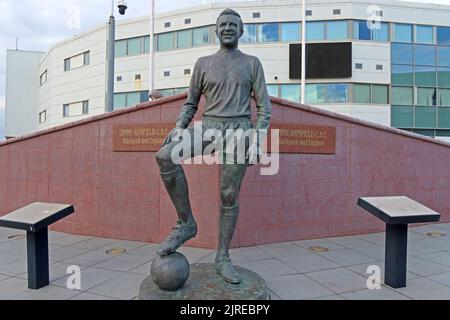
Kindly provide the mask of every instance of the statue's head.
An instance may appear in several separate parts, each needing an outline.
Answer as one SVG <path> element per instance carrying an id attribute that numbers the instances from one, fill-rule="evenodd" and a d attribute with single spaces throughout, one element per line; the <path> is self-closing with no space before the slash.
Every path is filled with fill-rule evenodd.
<path id="1" fill-rule="evenodd" d="M 215 31 L 217 36 L 220 41 L 221 47 L 230 48 L 237 48 L 238 44 L 240 38 L 244 33 L 242 20 L 239 14 L 235 11 L 231 9 L 225 9 L 219 16 L 216 23 L 216 29 Z"/>

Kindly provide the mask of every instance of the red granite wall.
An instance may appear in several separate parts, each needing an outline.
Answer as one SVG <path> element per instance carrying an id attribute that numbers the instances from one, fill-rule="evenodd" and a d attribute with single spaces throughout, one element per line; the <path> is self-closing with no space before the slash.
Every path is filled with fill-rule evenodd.
<path id="1" fill-rule="evenodd" d="M 443 214 L 441 221 L 450 222 L 450 146 L 436 141 L 311 108 L 273 99 L 273 122 L 332 126 L 337 128 L 336 155 L 281 154 L 280 171 L 276 176 L 261 176 L 259 165 L 249 168 L 241 192 L 241 210 L 239 223 L 233 241 L 235 247 L 292 240 L 363 233 L 383 230 L 384 225 L 355 205 L 359 196 L 406 195 Z M 68 203 L 75 205 L 76 213 L 55 224 L 51 229 L 73 233 L 104 237 L 155 242 L 161 241 L 170 230 L 177 217 L 160 179 L 154 153 L 136 152 L 121 153 L 112 151 L 112 124 L 142 124 L 174 121 L 185 98 L 184 94 L 131 108 L 77 122 L 0 144 L 0 216 L 34 201 Z M 191 203 L 199 225 L 199 235 L 188 244 L 193 246 L 214 248 L 217 241 L 217 225 L 219 201 L 219 171 L 217 166 L 191 165 L 185 168 L 190 185 Z"/>

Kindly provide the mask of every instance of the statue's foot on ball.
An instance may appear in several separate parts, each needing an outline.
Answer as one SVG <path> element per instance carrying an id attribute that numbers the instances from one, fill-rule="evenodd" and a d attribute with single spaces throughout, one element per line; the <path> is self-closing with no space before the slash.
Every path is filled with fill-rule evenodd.
<path id="1" fill-rule="evenodd" d="M 191 221 L 186 223 L 180 220 L 178 220 L 176 224 L 171 233 L 160 246 L 157 250 L 157 254 L 161 256 L 168 255 L 175 252 L 179 247 L 187 241 L 195 237 L 197 233 L 197 225 L 195 221 Z"/>
<path id="2" fill-rule="evenodd" d="M 239 274 L 235 268 L 232 264 L 230 259 L 228 258 L 222 258 L 220 259 L 216 259 L 216 264 L 215 266 L 217 274 L 225 281 L 231 284 L 237 284 L 241 283 L 242 280 Z"/>

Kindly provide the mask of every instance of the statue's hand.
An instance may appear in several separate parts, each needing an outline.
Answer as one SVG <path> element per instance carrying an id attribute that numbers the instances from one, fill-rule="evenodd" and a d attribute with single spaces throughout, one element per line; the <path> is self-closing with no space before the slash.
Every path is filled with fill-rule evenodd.
<path id="1" fill-rule="evenodd" d="M 172 141 L 177 141 L 181 139 L 183 129 L 180 127 L 174 127 L 169 133 L 162 145 L 163 146 L 167 145 L 168 144 Z"/>

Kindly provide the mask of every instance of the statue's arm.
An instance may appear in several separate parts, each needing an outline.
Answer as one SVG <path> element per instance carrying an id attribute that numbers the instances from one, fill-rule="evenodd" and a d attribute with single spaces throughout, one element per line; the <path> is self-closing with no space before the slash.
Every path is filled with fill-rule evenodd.
<path id="1" fill-rule="evenodd" d="M 189 90 L 187 100 L 183 106 L 179 115 L 176 122 L 176 127 L 184 129 L 187 128 L 194 117 L 198 109 L 198 105 L 201 97 L 202 91 L 202 74 L 199 59 L 194 67 L 193 74 L 191 78 Z"/>
<path id="2" fill-rule="evenodd" d="M 266 130 L 269 128 L 272 108 L 266 85 L 264 73 L 262 65 L 259 59 L 255 59 L 254 80 L 252 89 L 256 101 L 257 115 L 256 129 L 259 130 L 261 129 Z"/>

